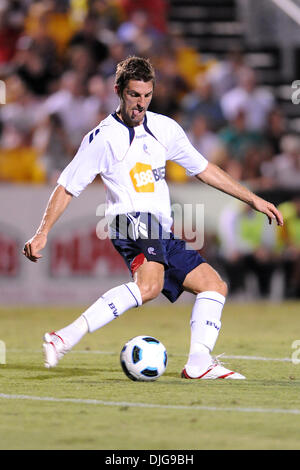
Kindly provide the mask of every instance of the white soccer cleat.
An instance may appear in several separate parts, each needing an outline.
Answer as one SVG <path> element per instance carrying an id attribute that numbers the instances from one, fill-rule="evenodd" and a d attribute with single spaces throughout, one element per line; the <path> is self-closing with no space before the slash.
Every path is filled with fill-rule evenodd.
<path id="1" fill-rule="evenodd" d="M 182 370 L 181 377 L 187 379 L 199 379 L 203 380 L 208 379 L 233 379 L 242 380 L 247 378 L 239 373 L 230 370 L 224 367 L 217 358 L 213 358 L 213 362 L 207 369 L 207 370 L 197 377 L 190 377 L 187 372 L 185 368 Z"/>
<path id="2" fill-rule="evenodd" d="M 63 340 L 61 337 L 54 332 L 50 333 L 45 333 L 44 338 L 43 348 L 44 358 L 44 364 L 46 368 L 51 368 L 56 366 L 61 358 L 71 349 Z"/>

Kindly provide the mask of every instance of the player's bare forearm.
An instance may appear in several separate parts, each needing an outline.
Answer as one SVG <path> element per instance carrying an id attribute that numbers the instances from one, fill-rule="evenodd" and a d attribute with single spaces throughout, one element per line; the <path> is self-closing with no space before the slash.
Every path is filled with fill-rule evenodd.
<path id="1" fill-rule="evenodd" d="M 211 186 L 242 201 L 246 203 L 256 210 L 265 214 L 268 218 L 270 224 L 274 218 L 278 225 L 283 225 L 283 219 L 282 215 L 274 205 L 258 196 L 250 190 L 238 182 L 216 165 L 209 162 L 207 168 L 202 172 L 196 176 L 198 179 Z"/>
<path id="2" fill-rule="evenodd" d="M 40 225 L 37 230 L 36 234 L 43 234 L 48 235 L 50 230 L 65 210 L 69 204 L 73 196 L 62 186 L 58 185 L 54 190 L 50 197 L 44 214 Z"/>
<path id="3" fill-rule="evenodd" d="M 36 262 L 43 256 L 39 253 L 45 246 L 47 242 L 47 237 L 50 230 L 68 206 L 73 196 L 62 186 L 58 185 L 54 190 L 50 197 L 41 222 L 34 236 L 26 242 L 22 253 L 30 260 Z"/>

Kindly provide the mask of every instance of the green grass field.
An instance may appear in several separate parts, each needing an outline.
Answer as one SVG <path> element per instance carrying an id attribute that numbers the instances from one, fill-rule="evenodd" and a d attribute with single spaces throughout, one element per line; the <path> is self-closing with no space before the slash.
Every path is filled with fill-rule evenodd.
<path id="1" fill-rule="evenodd" d="M 0 365 L 0 449 L 81 449 L 132 450 L 171 449 L 175 450 L 248 449 L 300 449 L 300 365 L 292 363 L 292 354 L 298 354 L 291 344 L 300 337 L 300 303 L 273 304 L 269 303 L 237 304 L 228 302 L 223 312 L 221 333 L 214 354 L 225 353 L 225 364 L 247 376 L 246 381 L 189 381 L 179 378 L 189 347 L 189 321 L 191 305 L 152 304 L 129 312 L 99 331 L 88 335 L 59 364 L 57 368 L 49 370 L 44 368 L 41 350 L 41 339 L 44 332 L 63 327 L 79 316 L 81 308 L 1 308 L 0 339 L 6 343 L 6 364 Z M 169 361 L 165 374 L 153 383 L 132 382 L 123 374 L 119 362 L 119 354 L 122 346 L 129 338 L 141 334 L 153 335 L 160 339 L 168 349 Z"/>

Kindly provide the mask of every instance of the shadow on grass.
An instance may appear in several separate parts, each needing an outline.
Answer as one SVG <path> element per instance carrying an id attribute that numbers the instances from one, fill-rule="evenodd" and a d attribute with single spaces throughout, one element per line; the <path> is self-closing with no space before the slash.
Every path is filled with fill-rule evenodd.
<path id="1" fill-rule="evenodd" d="M 7 364 L 4 370 L 6 371 L 22 372 L 29 375 L 27 376 L 23 376 L 22 379 L 27 380 L 44 380 L 55 379 L 65 377 L 72 377 L 87 376 L 99 374 L 100 370 L 99 369 L 81 368 L 74 367 L 70 368 L 65 367 L 61 368 L 46 369 L 45 367 L 41 366 L 30 365 L 16 364 Z M 37 373 L 38 371 L 41 375 L 33 375 L 33 373 Z"/>

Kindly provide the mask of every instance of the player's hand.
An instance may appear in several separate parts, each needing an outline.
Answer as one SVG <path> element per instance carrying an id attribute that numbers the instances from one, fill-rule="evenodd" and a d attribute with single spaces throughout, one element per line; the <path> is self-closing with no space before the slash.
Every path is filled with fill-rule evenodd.
<path id="1" fill-rule="evenodd" d="M 36 234 L 29 240 L 25 243 L 22 253 L 31 261 L 33 262 L 37 262 L 42 256 L 40 252 L 45 246 L 47 242 L 47 236 L 43 234 Z"/>
<path id="2" fill-rule="evenodd" d="M 270 225 L 274 219 L 275 221 L 276 219 L 277 225 L 282 226 L 284 225 L 283 217 L 281 213 L 275 206 L 275 205 L 259 197 L 256 197 L 252 204 L 252 207 L 256 210 L 263 213 L 268 217 L 269 223 Z"/>

